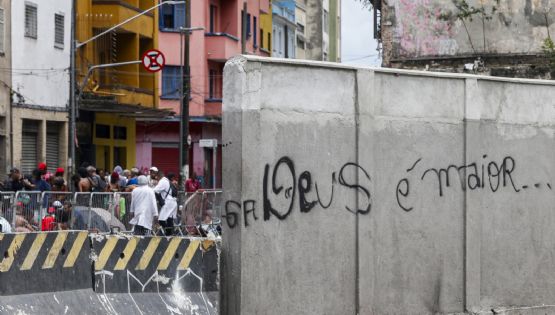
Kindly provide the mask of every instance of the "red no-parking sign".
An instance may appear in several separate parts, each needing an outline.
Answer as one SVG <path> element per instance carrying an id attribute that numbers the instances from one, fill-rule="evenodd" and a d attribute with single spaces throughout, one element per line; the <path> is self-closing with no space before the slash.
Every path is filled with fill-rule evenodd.
<path id="1" fill-rule="evenodd" d="M 164 66 L 165 64 L 165 58 L 162 52 L 158 50 L 154 49 L 152 49 L 145 52 L 142 57 L 142 63 L 145 69 L 150 72 L 157 72 L 161 70 Z"/>

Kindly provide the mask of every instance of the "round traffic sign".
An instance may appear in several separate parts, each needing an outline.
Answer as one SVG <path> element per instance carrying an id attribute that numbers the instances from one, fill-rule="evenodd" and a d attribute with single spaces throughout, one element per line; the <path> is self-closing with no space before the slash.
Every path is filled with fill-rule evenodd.
<path id="1" fill-rule="evenodd" d="M 145 69 L 150 72 L 157 72 L 161 70 L 164 66 L 165 64 L 165 58 L 162 52 L 158 50 L 154 49 L 152 49 L 145 52 L 142 57 L 142 63 Z"/>

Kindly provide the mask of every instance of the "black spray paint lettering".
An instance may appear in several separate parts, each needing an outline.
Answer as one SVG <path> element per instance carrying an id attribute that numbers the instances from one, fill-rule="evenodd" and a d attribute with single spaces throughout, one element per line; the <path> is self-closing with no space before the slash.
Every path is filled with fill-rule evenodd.
<path id="1" fill-rule="evenodd" d="M 363 196 L 365 200 L 362 207 L 355 209 L 345 205 L 346 210 L 352 213 L 359 214 L 368 214 L 371 209 L 371 194 L 369 189 L 355 180 L 346 176 L 346 172 L 351 169 L 363 174 L 369 182 L 370 176 L 366 170 L 358 164 L 350 162 L 345 164 L 340 168 L 339 175 L 339 180 L 337 180 L 336 172 L 332 172 L 331 177 L 331 190 L 329 198 L 323 201 L 320 194 L 318 183 L 313 180 L 312 174 L 308 171 L 303 171 L 297 179 L 295 165 L 291 158 L 284 156 L 275 164 L 270 176 L 270 165 L 266 164 L 264 169 L 263 182 L 263 217 L 264 221 L 268 221 L 273 216 L 280 220 L 284 220 L 292 213 L 298 192 L 298 201 L 300 213 L 307 213 L 314 209 L 318 205 L 325 210 L 332 206 L 335 194 L 335 188 L 336 184 L 356 191 L 356 193 Z M 239 214 L 242 209 L 244 219 L 244 227 L 249 226 L 249 221 L 247 216 L 251 214 L 254 221 L 258 220 L 256 213 L 256 201 L 248 199 L 244 201 L 242 206 L 238 201 L 227 201 L 225 204 L 225 217 L 229 227 L 232 228 L 237 227 Z M 283 193 L 284 198 L 288 201 L 285 207 L 280 209 L 275 207 L 272 203 L 270 196 L 279 196 Z M 290 180 L 290 184 L 286 184 L 278 180 L 278 172 L 281 170 L 286 171 L 286 182 Z M 309 194 L 313 192 L 314 186 L 315 200 L 310 200 Z"/>
<path id="2" fill-rule="evenodd" d="M 451 164 L 445 168 L 429 168 L 423 171 L 420 180 L 425 182 L 425 179 L 430 178 L 437 180 L 438 190 L 439 197 L 443 197 L 445 188 L 452 186 L 452 181 L 456 174 L 460 182 L 460 189 L 464 192 L 467 188 L 471 190 L 484 189 L 488 189 L 495 193 L 501 188 L 508 188 L 517 193 L 524 189 L 530 188 L 528 185 L 518 186 L 516 182 L 514 173 L 516 168 L 516 163 L 514 158 L 510 156 L 504 157 L 500 163 L 493 161 L 485 161 L 488 155 L 483 155 L 480 167 L 476 162 L 460 166 Z M 410 194 L 411 183 L 409 179 L 409 174 L 405 177 L 398 181 L 396 188 L 396 199 L 399 207 L 403 210 L 408 212 L 414 209 L 412 206 L 407 205 L 406 199 Z M 413 171 L 421 160 L 420 157 L 405 173 L 409 173 Z M 541 183 L 537 183 L 533 186 L 538 189 L 542 187 Z M 546 183 L 547 187 L 551 189 L 550 183 Z"/>

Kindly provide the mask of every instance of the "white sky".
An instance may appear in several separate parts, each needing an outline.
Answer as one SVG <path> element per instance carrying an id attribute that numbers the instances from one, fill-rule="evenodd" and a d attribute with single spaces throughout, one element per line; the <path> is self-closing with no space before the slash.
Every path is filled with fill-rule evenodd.
<path id="1" fill-rule="evenodd" d="M 342 0 L 342 10 L 341 14 L 342 28 L 342 63 L 357 65 L 361 65 L 380 66 L 381 60 L 376 50 L 377 42 L 373 37 L 373 12 L 363 6 L 361 2 L 357 0 Z"/>

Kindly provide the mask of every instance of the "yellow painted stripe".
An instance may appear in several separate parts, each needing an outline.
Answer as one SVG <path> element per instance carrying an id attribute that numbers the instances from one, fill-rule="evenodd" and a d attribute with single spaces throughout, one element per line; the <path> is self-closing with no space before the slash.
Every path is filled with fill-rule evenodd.
<path id="1" fill-rule="evenodd" d="M 69 267 L 73 267 L 79 255 L 83 245 L 88 236 L 88 232 L 79 232 L 65 261 L 63 267 L 65 268 Z"/>
<path id="2" fill-rule="evenodd" d="M 95 263 L 95 270 L 103 270 L 116 245 L 118 241 L 118 237 L 109 237 L 106 242 L 102 250 L 98 256 L 98 258 L 96 262 Z"/>
<path id="3" fill-rule="evenodd" d="M 58 232 L 55 240 L 52 246 L 50 249 L 46 259 L 42 267 L 42 269 L 49 269 L 53 267 L 60 252 L 63 247 L 63 246 L 68 234 L 68 232 Z"/>
<path id="4" fill-rule="evenodd" d="M 23 263 L 20 269 L 21 270 L 30 270 L 32 267 L 46 238 L 47 234 L 48 233 L 39 233 L 41 234 L 36 234 L 36 237 Z"/>
<path id="5" fill-rule="evenodd" d="M 4 272 L 9 271 L 13 262 L 15 258 L 15 254 L 20 247 L 22 243 L 25 238 L 26 234 L 17 234 L 12 241 L 9 248 L 8 249 L 8 257 L 5 257 L 0 264 L 0 272 Z"/>
<path id="6" fill-rule="evenodd" d="M 186 270 L 189 266 L 190 263 L 200 244 L 200 240 L 193 240 L 188 247 L 178 267 L 178 270 Z"/>
<path id="7" fill-rule="evenodd" d="M 159 264 L 157 268 L 157 270 L 167 270 L 168 267 L 171 262 L 173 257 L 174 257 L 175 253 L 181 242 L 181 238 L 174 237 L 170 242 L 166 250 L 163 255 L 162 259 Z"/>
<path id="8" fill-rule="evenodd" d="M 150 241 L 141 258 L 135 269 L 136 270 L 143 270 L 147 268 L 162 238 L 158 237 L 152 237 Z"/>
<path id="9" fill-rule="evenodd" d="M 120 257 L 117 262 L 114 268 L 114 270 L 123 270 L 125 269 L 135 250 L 137 246 L 139 239 L 136 237 L 132 237 L 128 242 L 123 252 L 123 258 Z"/>

